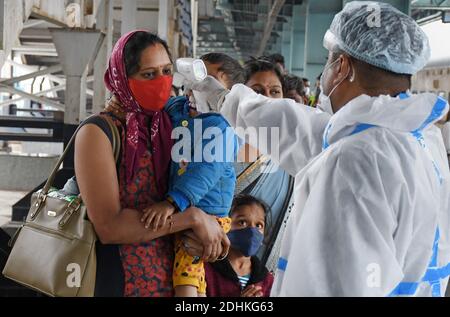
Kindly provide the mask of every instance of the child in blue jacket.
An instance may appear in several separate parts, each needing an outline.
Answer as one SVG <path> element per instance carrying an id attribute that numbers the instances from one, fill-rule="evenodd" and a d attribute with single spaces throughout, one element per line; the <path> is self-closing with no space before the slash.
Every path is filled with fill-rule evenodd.
<path id="1" fill-rule="evenodd" d="M 142 221 L 146 223 L 146 227 L 157 228 L 164 225 L 175 211 L 182 212 L 189 207 L 194 206 L 215 217 L 226 233 L 231 229 L 231 220 L 228 216 L 232 203 L 236 180 L 233 164 L 236 160 L 238 148 L 238 140 L 229 124 L 220 114 L 212 113 L 201 114 L 192 109 L 186 97 L 171 98 L 165 108 L 171 119 L 174 130 L 172 136 L 176 135 L 175 144 L 172 150 L 172 160 L 169 181 L 169 189 L 165 201 L 155 204 L 145 211 Z M 182 247 L 181 240 L 177 237 L 175 245 L 175 259 L 173 277 L 175 296 L 205 296 L 206 292 L 205 272 L 203 262 L 187 254 Z"/>

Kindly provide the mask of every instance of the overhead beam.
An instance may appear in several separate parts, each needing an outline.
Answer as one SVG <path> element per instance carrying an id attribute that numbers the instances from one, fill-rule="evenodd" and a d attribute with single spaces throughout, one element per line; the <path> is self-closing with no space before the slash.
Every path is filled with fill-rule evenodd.
<path id="1" fill-rule="evenodd" d="M 42 76 L 61 71 L 63 66 L 59 65 L 55 65 L 50 67 L 34 72 L 21 76 L 8 79 L 0 81 L 0 83 L 4 84 L 5 85 L 11 85 L 15 83 Z"/>
<path id="2" fill-rule="evenodd" d="M 34 66 L 24 64 L 20 64 L 11 60 L 7 60 L 4 62 L 14 67 L 16 67 L 20 68 L 24 70 L 31 71 L 31 72 L 35 71 L 36 67 Z M 43 76 L 53 82 L 61 85 L 65 85 L 66 81 L 64 78 L 59 77 L 55 75 L 48 74 Z M 92 96 L 94 95 L 94 91 L 90 89 L 87 89 L 86 92 L 87 95 Z M 92 81 L 92 77 L 88 77 L 88 78 L 87 82 Z M 91 80 L 88 79 L 91 78 Z"/>
<path id="3" fill-rule="evenodd" d="M 45 21 L 54 25 L 54 26 L 63 27 L 68 26 L 62 21 L 58 20 L 54 18 L 43 14 L 37 11 L 39 9 L 33 9 L 33 11 L 31 13 L 30 17 L 32 17 L 36 19 Z"/>
<path id="4" fill-rule="evenodd" d="M 49 99 L 44 97 L 40 97 L 14 88 L 10 86 L 6 85 L 0 83 L 0 90 L 4 91 L 11 94 L 15 94 L 42 104 L 44 104 L 55 108 L 58 110 L 63 110 L 65 109 L 64 105 L 58 102 Z"/>
<path id="5" fill-rule="evenodd" d="M 31 28 L 42 24 L 46 22 L 47 21 L 36 19 L 29 19 L 29 20 L 25 22 L 23 27 L 24 29 L 29 28 Z"/>
<path id="6" fill-rule="evenodd" d="M 49 89 L 34 93 L 33 95 L 38 96 L 44 96 L 47 94 L 67 89 L 66 88 L 66 84 L 60 84 L 62 85 L 55 86 Z M 12 103 L 16 103 L 23 100 L 27 100 L 29 98 L 25 97 L 20 97 L 18 98 L 10 99 L 0 102 L 0 107 L 12 104 Z M 88 76 L 86 82 L 90 82 L 94 81 L 94 76 Z"/>
<path id="7" fill-rule="evenodd" d="M 62 90 L 64 90 L 66 86 L 64 83 L 63 85 L 59 85 L 49 89 L 38 92 L 33 95 L 38 96 L 44 96 L 49 93 L 56 92 Z M 18 98 L 10 99 L 0 102 L 0 107 L 5 106 L 19 102 L 23 100 L 27 100 L 28 99 L 24 97 L 20 97 Z"/>
<path id="8" fill-rule="evenodd" d="M 450 10 L 450 6 L 441 6 L 437 7 L 427 6 L 414 6 L 410 8 L 412 9 L 419 10 L 428 10 L 443 11 Z"/>
<path id="9" fill-rule="evenodd" d="M 51 56 L 55 56 L 54 57 L 58 56 L 54 47 L 36 46 L 27 45 L 23 45 L 21 46 L 14 47 L 11 49 L 15 52 L 26 55 Z"/>
<path id="10" fill-rule="evenodd" d="M 416 2 L 418 1 L 402 0 L 381 0 L 380 2 L 388 3 L 390 4 L 399 10 L 408 15 L 410 15 L 411 5 L 412 2 Z M 354 1 L 355 0 L 343 0 L 343 5 L 344 7 L 346 3 Z"/>
<path id="11" fill-rule="evenodd" d="M 272 32 L 274 26 L 277 19 L 277 17 L 281 10 L 285 2 L 285 0 L 275 0 L 275 1 L 271 10 L 269 14 L 268 20 L 262 38 L 259 48 L 257 52 L 257 56 L 261 56 L 264 52 L 268 41 Z"/>
<path id="12" fill-rule="evenodd" d="M 11 60 L 6 60 L 5 63 L 6 63 L 14 67 L 15 67 L 28 71 L 35 72 L 37 68 L 37 66 L 28 65 L 24 64 L 21 64 Z M 48 74 L 43 76 L 46 77 L 50 80 L 54 82 L 59 84 L 63 84 L 65 83 L 65 79 L 57 76 L 55 75 Z"/>

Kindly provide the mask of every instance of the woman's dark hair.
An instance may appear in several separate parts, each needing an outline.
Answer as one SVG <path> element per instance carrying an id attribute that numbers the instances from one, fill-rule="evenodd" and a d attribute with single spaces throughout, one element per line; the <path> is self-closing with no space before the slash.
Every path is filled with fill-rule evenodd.
<path id="1" fill-rule="evenodd" d="M 284 66 L 285 66 L 285 61 L 284 56 L 278 53 L 274 54 L 267 56 L 267 59 L 273 62 L 274 63 L 278 63 Z"/>
<path id="2" fill-rule="evenodd" d="M 271 61 L 266 58 L 252 58 L 244 64 L 245 75 L 245 83 L 247 83 L 253 75 L 259 72 L 274 72 L 280 81 L 283 88 L 284 86 L 284 82 L 282 73 L 278 65 L 275 64 Z"/>
<path id="3" fill-rule="evenodd" d="M 245 194 L 241 194 L 234 197 L 230 213 L 230 218 L 236 210 L 240 207 L 244 206 L 248 206 L 255 205 L 260 207 L 263 209 L 265 217 L 265 227 L 270 229 L 271 225 L 271 214 L 270 207 L 264 202 L 253 196 Z"/>
<path id="4" fill-rule="evenodd" d="M 223 53 L 209 53 L 202 56 L 201 55 L 201 59 L 205 62 L 215 65 L 221 65 L 217 70 L 224 72 L 228 77 L 230 81 L 230 86 L 241 83 L 244 83 L 245 79 L 245 74 L 244 70 L 238 61 L 227 55 Z"/>
<path id="5" fill-rule="evenodd" d="M 301 96 L 305 95 L 304 87 L 304 83 L 303 79 L 299 77 L 294 75 L 289 74 L 284 76 L 284 85 L 283 87 L 284 93 L 286 96 L 288 91 L 294 90 Z"/>
<path id="6" fill-rule="evenodd" d="M 169 50 L 168 46 L 166 42 L 156 35 L 152 33 L 143 31 L 139 31 L 130 37 L 124 48 L 124 59 L 127 76 L 129 77 L 135 74 L 139 71 L 140 67 L 140 61 L 142 53 L 145 49 L 149 47 L 157 44 L 161 44 L 165 48 L 170 59 L 172 62 L 172 57 Z"/>

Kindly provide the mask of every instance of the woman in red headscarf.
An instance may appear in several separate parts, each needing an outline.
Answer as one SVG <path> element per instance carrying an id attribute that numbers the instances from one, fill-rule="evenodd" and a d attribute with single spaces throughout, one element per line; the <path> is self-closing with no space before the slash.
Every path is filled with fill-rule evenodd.
<path id="1" fill-rule="evenodd" d="M 117 167 L 113 157 L 110 133 L 98 119 L 85 121 L 76 138 L 75 157 L 75 172 L 80 191 L 88 210 L 88 214 L 102 243 L 110 245 L 118 245 L 125 283 L 110 286 L 123 287 L 125 296 L 173 296 L 172 277 L 173 258 L 172 233 L 190 229 L 204 242 L 204 260 L 215 261 L 228 247 L 228 242 L 222 229 L 214 218 L 193 207 L 182 213 L 173 215 L 170 223 L 156 230 L 146 229 L 141 221 L 142 213 L 147 207 L 164 200 L 167 187 L 172 142 L 171 137 L 172 126 L 168 115 L 162 110 L 169 98 L 172 84 L 172 63 L 170 54 L 166 43 L 155 35 L 145 31 L 133 31 L 123 36 L 115 45 L 105 77 L 105 85 L 120 101 L 126 114 L 122 119 L 109 114 L 121 133 L 121 155 Z M 114 272 L 110 268 L 99 265 L 97 275 L 107 272 Z"/>

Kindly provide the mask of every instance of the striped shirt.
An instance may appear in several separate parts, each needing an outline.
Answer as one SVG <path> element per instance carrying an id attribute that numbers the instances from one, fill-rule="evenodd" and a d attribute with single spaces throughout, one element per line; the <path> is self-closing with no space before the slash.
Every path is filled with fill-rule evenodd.
<path id="1" fill-rule="evenodd" d="M 250 274 L 243 276 L 238 276 L 239 281 L 242 289 L 243 289 L 247 286 L 247 282 L 248 283 L 250 278 Z"/>

